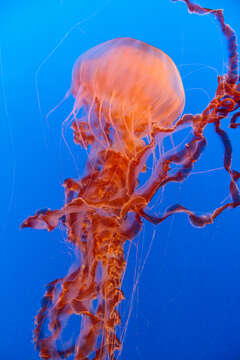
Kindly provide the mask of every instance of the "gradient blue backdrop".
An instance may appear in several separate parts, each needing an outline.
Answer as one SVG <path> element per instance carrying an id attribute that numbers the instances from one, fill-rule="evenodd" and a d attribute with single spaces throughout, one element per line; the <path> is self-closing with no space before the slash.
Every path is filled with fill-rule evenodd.
<path id="1" fill-rule="evenodd" d="M 33 318 L 39 308 L 45 284 L 58 277 L 64 276 L 73 260 L 71 249 L 64 242 L 64 234 L 59 231 L 51 233 L 29 229 L 20 231 L 19 226 L 25 218 L 41 208 L 60 208 L 63 203 L 63 189 L 61 185 L 66 177 L 76 177 L 77 173 L 72 157 L 61 137 L 62 123 L 71 109 L 73 101 L 69 99 L 46 120 L 46 115 L 63 97 L 70 86 L 72 65 L 80 54 L 95 45 L 112 38 L 127 36 L 139 39 L 158 47 L 170 55 L 180 70 L 186 93 L 186 112 L 199 112 L 207 105 L 215 90 L 217 74 L 222 74 L 227 63 L 225 41 L 215 20 L 209 16 L 190 15 L 183 3 L 176 3 L 166 0 L 132 1 L 66 0 L 16 1 L 0 1 L 0 88 L 1 200 L 0 249 L 1 285 L 0 359 L 11 360 L 35 360 L 39 358 L 32 344 Z M 127 299 L 131 297 L 135 268 L 139 275 L 141 266 L 145 264 L 135 295 L 121 359 L 204 360 L 240 360 L 240 252 L 239 209 L 225 212 L 212 224 L 201 230 L 190 226 L 184 215 L 175 216 L 156 228 L 156 232 L 149 257 L 148 250 L 154 231 L 153 227 L 145 226 L 143 233 L 135 242 L 138 246 L 138 254 L 133 250 L 129 259 L 129 267 L 124 286 Z M 222 169 L 193 175 L 182 185 L 170 185 L 160 198 L 157 210 L 162 211 L 165 205 L 178 202 L 196 211 L 207 212 L 218 206 L 227 197 L 229 180 Z M 209 146 L 193 172 L 211 170 L 222 166 L 222 147 L 213 130 L 206 131 Z M 240 5 L 238 0 L 202 0 L 201 4 L 208 7 L 224 8 L 226 21 L 239 33 L 240 29 L 239 17 Z M 234 166 L 240 168 L 240 130 L 230 130 L 235 155 Z M 85 157 L 84 153 L 72 145 L 71 129 L 66 132 L 66 137 L 81 172 Z M 129 306 L 129 299 L 122 303 L 122 311 Z"/>

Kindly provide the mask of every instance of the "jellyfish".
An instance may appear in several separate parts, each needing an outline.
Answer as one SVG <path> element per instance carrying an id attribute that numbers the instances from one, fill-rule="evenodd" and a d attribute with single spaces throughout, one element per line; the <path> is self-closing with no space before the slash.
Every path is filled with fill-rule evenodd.
<path id="1" fill-rule="evenodd" d="M 234 208 L 240 205 L 240 196 L 237 183 L 240 173 L 232 168 L 232 148 L 228 134 L 221 127 L 222 120 L 230 116 L 229 127 L 236 130 L 239 126 L 238 119 L 240 112 L 236 112 L 240 105 L 240 91 L 236 35 L 229 25 L 225 23 L 222 10 L 206 9 L 187 0 L 183 0 L 190 12 L 204 15 L 209 13 L 216 18 L 226 39 L 228 47 L 228 66 L 226 74 L 218 77 L 218 84 L 215 95 L 201 114 L 182 114 L 185 102 L 184 90 L 179 72 L 170 57 L 160 50 L 139 40 L 128 38 L 119 38 L 107 41 L 83 53 L 77 60 L 73 68 L 72 76 L 71 93 L 75 99 L 72 112 L 69 116 L 75 143 L 81 147 L 89 150 L 84 176 L 78 179 L 67 178 L 64 182 L 65 196 L 64 206 L 58 210 L 45 209 L 37 211 L 35 215 L 28 217 L 21 226 L 52 231 L 61 223 L 64 227 L 67 234 L 67 239 L 74 247 L 78 255 L 75 265 L 65 277 L 57 279 L 47 285 L 40 309 L 35 319 L 34 340 L 41 359 L 65 359 L 72 355 L 75 360 L 85 359 L 114 360 L 121 350 L 122 343 L 117 330 L 121 325 L 121 317 L 117 307 L 124 298 L 122 290 L 122 280 L 126 265 L 124 246 L 127 240 L 131 241 L 141 230 L 144 219 L 156 225 L 163 221 L 173 214 L 181 212 L 185 213 L 193 226 L 202 227 L 213 222 L 215 218 L 228 208 Z M 161 216 L 153 216 L 147 209 L 148 205 L 157 191 L 171 182 L 183 182 L 191 173 L 207 144 L 203 131 L 211 123 L 224 146 L 224 167 L 230 178 L 230 193 L 231 201 L 215 209 L 212 213 L 199 215 L 180 204 L 174 204 L 167 208 Z M 192 135 L 189 141 L 156 157 L 156 150 L 161 144 L 164 138 L 184 127 L 191 128 Z M 72 344 L 60 349 L 57 345 L 68 320 L 73 315 L 78 315 L 81 320 L 81 329 L 77 340 Z M 151 173 L 143 184 L 139 182 L 139 175 L 146 170 L 146 163 L 151 156 L 154 160 Z"/>

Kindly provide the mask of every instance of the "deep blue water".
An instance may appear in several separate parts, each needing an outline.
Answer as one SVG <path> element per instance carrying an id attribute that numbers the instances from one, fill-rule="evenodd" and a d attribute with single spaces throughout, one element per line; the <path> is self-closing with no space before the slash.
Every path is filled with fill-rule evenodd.
<path id="1" fill-rule="evenodd" d="M 64 96 L 70 86 L 72 66 L 77 57 L 86 50 L 109 39 L 126 36 L 139 39 L 162 49 L 174 60 L 181 74 L 186 94 L 186 106 L 184 112 L 200 113 L 215 93 L 217 76 L 224 72 L 227 59 L 226 44 L 218 25 L 212 17 L 189 14 L 185 4 L 162 0 L 81 1 L 77 0 L 5 1 L 0 2 L 0 75 L 1 211 L 0 238 L 1 294 L 0 359 L 11 360 L 37 360 L 38 356 L 32 343 L 32 334 L 34 317 L 39 307 L 45 284 L 66 274 L 73 260 L 71 249 L 64 241 L 64 234 L 57 230 L 51 233 L 29 229 L 20 231 L 19 226 L 25 218 L 41 208 L 61 208 L 64 198 L 62 183 L 66 177 L 77 177 L 74 158 L 81 173 L 86 155 L 73 145 L 71 129 L 66 130 L 66 139 L 73 153 L 73 158 L 62 137 L 62 124 L 73 104 L 71 97 L 46 119 L 47 114 Z M 184 215 L 174 216 L 155 228 L 147 225 L 136 241 L 138 252 L 132 249 L 124 285 L 126 298 L 121 307 L 123 313 L 128 308 L 134 281 L 134 273 L 140 274 L 140 267 L 145 264 L 135 294 L 121 359 L 204 360 L 240 360 L 240 238 L 239 221 L 240 209 L 226 211 L 213 224 L 201 229 L 192 227 Z M 229 178 L 223 169 L 223 149 L 213 129 L 209 128 L 206 133 L 208 147 L 194 169 L 194 173 L 184 184 L 168 186 L 160 199 L 158 210 L 163 211 L 165 205 L 179 202 L 195 211 L 209 212 L 222 203 L 228 195 Z M 238 0 L 202 0 L 201 5 L 211 8 L 223 8 L 226 20 L 240 36 L 240 4 Z M 227 130 L 233 142 L 234 155 L 233 166 L 240 169 L 240 130 Z M 147 256 L 154 230 L 155 235 L 150 252 Z"/>

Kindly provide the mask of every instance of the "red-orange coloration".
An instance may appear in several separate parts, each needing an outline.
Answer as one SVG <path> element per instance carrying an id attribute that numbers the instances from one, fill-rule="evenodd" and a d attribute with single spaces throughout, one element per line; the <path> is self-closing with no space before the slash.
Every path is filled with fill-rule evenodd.
<path id="1" fill-rule="evenodd" d="M 240 173 L 231 168 L 232 150 L 228 135 L 220 128 L 221 120 L 240 107 L 240 91 L 235 33 L 224 21 L 222 10 L 212 10 L 203 8 L 187 0 L 183 0 L 191 12 L 202 14 L 211 13 L 219 22 L 228 43 L 229 55 L 228 72 L 224 75 L 218 77 L 218 85 L 215 96 L 203 112 L 196 115 L 188 114 L 178 119 L 183 110 L 185 99 L 182 83 L 177 68 L 169 57 L 161 51 L 140 41 L 128 38 L 113 39 L 88 51 L 79 57 L 74 67 L 71 90 L 75 100 L 72 116 L 72 125 L 75 143 L 85 147 L 89 146 L 91 150 L 87 166 L 87 174 L 80 180 L 67 179 L 64 183 L 66 200 L 62 210 L 42 210 L 25 220 L 21 227 L 54 230 L 60 221 L 64 224 L 70 242 L 74 244 L 81 257 L 78 267 L 64 278 L 58 279 L 47 285 L 41 308 L 35 320 L 35 334 L 34 339 L 42 359 L 64 359 L 73 354 L 75 360 L 86 359 L 114 359 L 122 344 L 116 334 L 116 328 L 121 320 L 117 308 L 124 296 L 121 290 L 122 277 L 126 265 L 123 246 L 126 240 L 130 240 L 140 231 L 143 217 L 156 225 L 175 212 L 185 212 L 193 225 L 201 227 L 211 223 L 225 209 L 240 206 L 240 194 L 236 183 L 240 176 Z M 213 123 L 224 146 L 224 166 L 231 179 L 230 188 L 231 202 L 219 207 L 210 215 L 198 216 L 181 205 L 176 204 L 167 209 L 162 217 L 157 218 L 147 213 L 145 209 L 155 193 L 169 182 L 182 182 L 191 172 L 206 145 L 203 131 L 209 123 Z M 192 139 L 180 149 L 163 154 L 155 165 L 149 178 L 143 185 L 139 186 L 138 181 L 139 174 L 145 169 L 146 160 L 153 154 L 161 139 L 185 125 L 192 127 Z M 80 315 L 82 320 L 81 332 L 76 343 L 63 350 L 57 348 L 56 341 L 60 338 L 65 322 L 73 314 Z M 235 113 L 230 122 L 230 128 L 237 128 L 239 113 Z M 44 323 L 48 324 L 50 335 L 43 334 Z M 176 163 L 178 167 L 172 168 L 171 163 Z"/>

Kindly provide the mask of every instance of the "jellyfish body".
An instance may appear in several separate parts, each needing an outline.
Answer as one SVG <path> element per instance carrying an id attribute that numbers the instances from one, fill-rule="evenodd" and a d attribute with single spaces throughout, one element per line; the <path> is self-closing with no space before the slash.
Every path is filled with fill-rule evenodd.
<path id="1" fill-rule="evenodd" d="M 75 99 L 74 112 L 84 105 L 90 115 L 95 111 L 94 133 L 102 142 L 104 147 L 110 146 L 106 135 L 107 129 L 111 128 L 112 142 L 115 146 L 121 142 L 122 148 L 139 144 L 139 139 L 151 133 L 154 123 L 167 128 L 173 124 L 183 111 L 185 100 L 184 88 L 178 70 L 169 56 L 162 51 L 139 40 L 128 38 L 119 38 L 108 41 L 89 50 L 79 57 L 74 66 L 71 89 Z"/>
<path id="2" fill-rule="evenodd" d="M 168 127 L 174 122 L 183 111 L 185 100 L 183 85 L 178 71 L 175 65 L 169 56 L 162 51 L 139 40 L 128 38 L 119 38 L 108 41 L 89 50 L 79 57 L 74 66 L 72 81 L 72 92 L 76 99 L 76 106 L 81 106 L 81 102 L 85 103 L 90 107 L 94 101 L 98 101 L 103 104 L 107 112 L 111 112 L 112 118 L 121 124 L 124 120 L 128 122 L 130 117 L 134 117 L 136 122 L 135 128 L 144 120 L 149 125 L 149 117 L 154 124 L 154 122 L 162 125 Z"/>
<path id="3" fill-rule="evenodd" d="M 118 305 L 124 298 L 121 287 L 126 264 L 124 253 L 124 243 L 134 238 L 142 228 L 142 217 L 153 223 L 158 224 L 174 213 L 183 212 L 187 214 L 191 223 L 200 227 L 211 223 L 224 209 L 240 206 L 240 197 L 237 183 L 240 173 L 231 168 L 232 149 L 228 136 L 220 127 L 220 122 L 240 105 L 240 95 L 237 71 L 236 43 L 232 29 L 225 24 L 221 12 L 202 8 L 184 0 L 191 11 L 199 13 L 212 13 L 218 19 L 229 46 L 229 65 L 227 74 L 218 78 L 218 86 L 215 97 L 201 114 L 196 115 L 188 114 L 178 119 L 183 109 L 185 100 L 183 87 L 177 68 L 169 57 L 161 51 L 138 40 L 123 38 L 108 41 L 88 51 L 79 57 L 74 66 L 71 90 L 75 100 L 72 114 L 72 125 L 75 143 L 91 148 L 85 176 L 78 180 L 68 179 L 64 182 L 65 192 L 65 205 L 59 210 L 46 210 L 38 212 L 24 221 L 22 227 L 52 230 L 61 222 L 65 227 L 68 239 L 75 247 L 78 257 L 75 267 L 66 277 L 48 284 L 41 308 L 37 316 L 34 337 L 41 359 L 55 359 L 66 358 L 73 353 L 75 360 L 85 359 L 113 360 L 121 347 L 122 339 L 117 336 L 117 330 L 120 326 L 121 318 L 117 309 Z M 187 177 L 206 146 L 203 130 L 210 123 L 214 123 L 216 131 L 224 146 L 224 167 L 231 177 L 230 190 L 232 201 L 218 208 L 211 214 L 198 216 L 180 204 L 175 204 L 168 208 L 161 217 L 155 217 L 147 213 L 146 208 L 156 191 L 170 182 L 181 182 Z M 138 187 L 138 176 L 144 169 L 147 159 L 153 154 L 160 138 L 172 133 L 183 125 L 192 126 L 192 139 L 182 147 L 166 153 L 161 156 L 147 181 Z M 67 320 L 73 313 L 81 317 L 81 330 L 76 343 L 59 350 L 57 344 Z M 236 113 L 230 123 L 232 128 L 238 128 L 237 118 L 240 114 Z M 48 333 L 43 332 L 48 324 Z M 173 163 L 179 165 L 172 170 Z"/>

